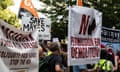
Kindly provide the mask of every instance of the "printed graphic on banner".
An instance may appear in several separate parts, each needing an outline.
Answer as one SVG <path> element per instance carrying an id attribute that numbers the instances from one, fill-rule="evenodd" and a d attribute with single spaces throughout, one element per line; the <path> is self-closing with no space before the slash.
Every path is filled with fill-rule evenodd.
<path id="1" fill-rule="evenodd" d="M 69 36 L 68 41 L 68 64 L 71 65 L 75 65 L 86 64 L 95 63 L 99 60 L 100 56 L 100 51 L 101 35 L 101 25 L 102 13 L 94 9 L 84 7 L 74 6 L 72 7 L 70 7 L 69 12 L 69 27 L 68 38 Z"/>
<path id="2" fill-rule="evenodd" d="M 29 32 L 26 33 L 19 30 L 15 28 L 1 20 L 0 21 L 0 69 L 1 67 L 0 72 L 38 72 L 38 52 L 37 48 L 38 48 L 37 44 L 38 36 L 37 38 L 37 33 L 36 31 L 34 32 L 29 33 Z M 28 69 L 25 69 L 26 67 Z M 22 69 L 23 67 L 24 69 Z"/>
<path id="3" fill-rule="evenodd" d="M 23 17 L 21 16 L 31 16 L 38 17 L 37 11 L 35 9 L 33 5 L 31 0 L 21 0 L 21 6 L 20 4 L 19 14 L 18 14 L 20 19 L 21 18 Z"/>
<path id="4" fill-rule="evenodd" d="M 50 23 L 51 25 L 50 19 L 46 18 L 42 18 L 28 17 L 22 17 L 22 30 L 28 32 L 29 32 L 33 31 L 37 29 L 38 31 L 38 33 L 39 39 L 46 40 L 50 40 L 51 36 L 50 33 L 51 27 Z"/>

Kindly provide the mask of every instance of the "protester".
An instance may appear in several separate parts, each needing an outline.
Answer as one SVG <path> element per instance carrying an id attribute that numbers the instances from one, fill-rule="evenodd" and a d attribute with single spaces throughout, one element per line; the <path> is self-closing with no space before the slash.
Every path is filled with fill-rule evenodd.
<path id="1" fill-rule="evenodd" d="M 60 46 L 59 48 L 58 43 L 53 43 L 49 46 L 51 47 L 49 48 L 52 53 L 51 55 L 48 55 L 53 57 L 51 61 L 48 63 L 50 63 L 49 70 L 50 68 L 50 72 L 63 72 L 62 65 L 62 57 L 60 55 Z"/>
<path id="2" fill-rule="evenodd" d="M 51 41 L 47 41 L 46 45 L 47 55 L 53 54 L 52 53 L 49 48 L 50 48 L 52 42 Z"/>
<path id="3" fill-rule="evenodd" d="M 45 56 L 47 56 L 51 54 L 51 52 L 49 48 L 52 42 L 49 40 L 42 40 L 41 42 L 40 40 L 40 44 L 43 50 Z"/>
<path id="4" fill-rule="evenodd" d="M 108 56 L 107 56 L 109 59 L 113 64 L 115 67 L 115 55 L 111 45 L 107 47 L 107 50 Z"/>
<path id="5" fill-rule="evenodd" d="M 94 65 L 96 64 L 87 64 L 88 72 L 93 72 L 94 70 Z M 100 45 L 101 49 L 102 50 L 106 50 L 106 46 L 105 45 L 101 43 Z"/>
<path id="6" fill-rule="evenodd" d="M 111 61 L 106 59 L 107 55 L 107 51 L 104 49 L 101 50 L 100 59 L 99 61 L 96 65 L 95 63 L 94 69 L 95 71 L 100 72 L 107 72 L 105 71 L 109 72 L 113 72 L 114 68 L 114 67 Z"/>
<path id="7" fill-rule="evenodd" d="M 67 49 L 67 45 L 65 44 L 61 44 L 61 50 L 62 62 L 65 67 L 67 67 L 67 51 L 64 49 Z"/>

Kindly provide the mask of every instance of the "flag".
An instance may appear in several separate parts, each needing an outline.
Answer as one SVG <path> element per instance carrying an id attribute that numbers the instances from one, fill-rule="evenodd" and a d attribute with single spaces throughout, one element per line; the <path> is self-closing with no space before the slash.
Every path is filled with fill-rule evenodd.
<path id="1" fill-rule="evenodd" d="M 77 4 L 78 6 L 82 6 L 83 5 L 82 0 L 77 0 Z"/>
<path id="2" fill-rule="evenodd" d="M 22 0 L 20 5 L 19 14 L 18 13 L 19 18 L 22 18 L 22 16 L 31 16 L 38 17 L 37 11 L 35 9 L 33 5 L 31 0 Z"/>

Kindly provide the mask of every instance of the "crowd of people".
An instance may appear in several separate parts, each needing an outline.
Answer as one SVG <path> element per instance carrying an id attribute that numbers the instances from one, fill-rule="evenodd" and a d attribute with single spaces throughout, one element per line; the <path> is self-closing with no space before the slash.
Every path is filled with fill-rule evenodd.
<path id="1" fill-rule="evenodd" d="M 65 45 L 67 44 L 62 44 L 58 42 L 45 41 L 41 41 L 39 47 L 39 56 L 41 57 L 39 57 L 41 61 L 44 57 L 49 56 L 50 57 L 51 55 L 52 58 L 49 63 L 50 63 L 49 66 L 49 68 L 50 72 L 66 72 L 64 71 L 69 72 L 65 70 L 68 70 L 66 69 L 67 65 L 67 51 L 66 53 L 67 49 L 66 51 L 67 48 L 62 48 L 67 46 Z"/>
<path id="2" fill-rule="evenodd" d="M 117 51 L 116 55 L 115 53 L 111 47 L 108 48 L 101 46 L 100 61 L 99 59 L 98 63 L 92 64 L 79 65 L 73 66 L 68 66 L 67 63 L 67 44 L 58 42 L 46 41 L 40 41 L 39 48 L 39 60 L 42 61 L 45 57 L 49 56 L 53 57 L 52 58 L 49 63 L 49 71 L 52 72 L 120 72 L 120 51 Z"/>

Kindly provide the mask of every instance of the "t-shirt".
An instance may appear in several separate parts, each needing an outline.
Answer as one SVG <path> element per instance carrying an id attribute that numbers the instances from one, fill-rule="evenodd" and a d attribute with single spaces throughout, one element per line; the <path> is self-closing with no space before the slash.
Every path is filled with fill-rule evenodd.
<path id="1" fill-rule="evenodd" d="M 52 54 L 49 56 L 53 56 L 52 59 L 52 61 L 51 59 L 49 63 L 51 64 L 49 66 L 50 72 L 56 72 L 55 69 L 55 65 L 57 65 L 57 64 L 61 66 L 62 68 L 62 57 L 59 55 Z"/>

